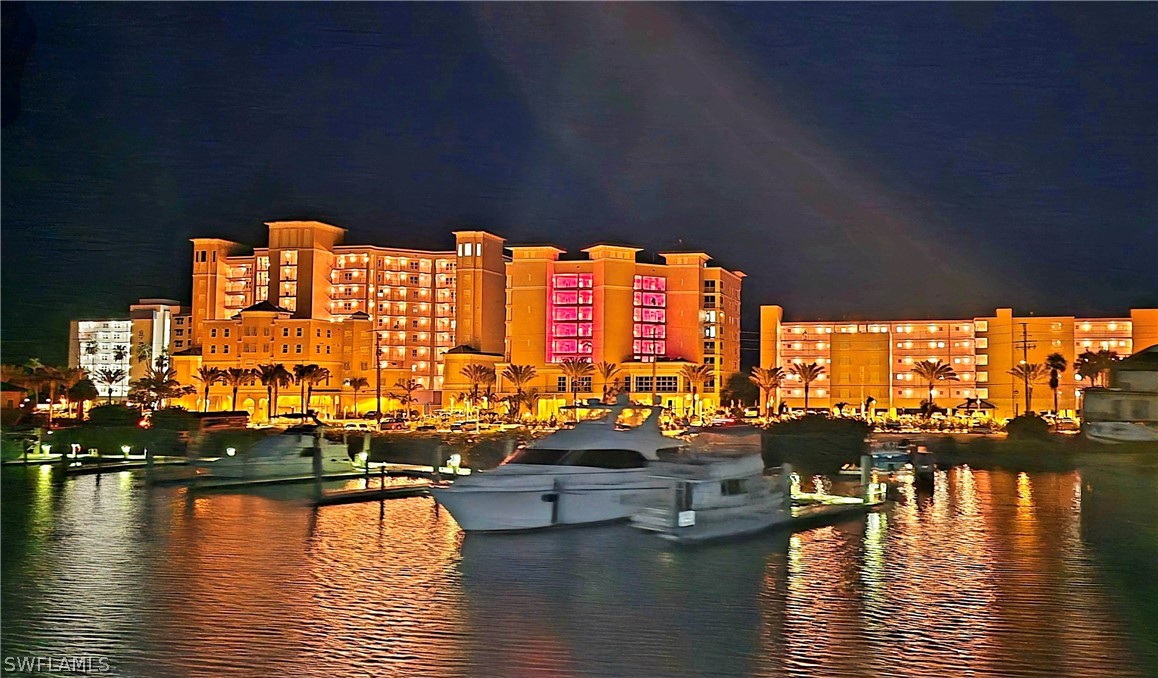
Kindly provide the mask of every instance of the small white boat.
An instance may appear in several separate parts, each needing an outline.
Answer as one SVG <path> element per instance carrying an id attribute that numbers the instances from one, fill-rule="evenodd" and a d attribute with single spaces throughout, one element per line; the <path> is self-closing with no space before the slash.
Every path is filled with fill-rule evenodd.
<path id="1" fill-rule="evenodd" d="M 217 478 L 246 480 L 311 476 L 314 472 L 314 454 L 315 446 L 321 449 L 322 474 L 348 473 L 356 470 L 345 443 L 337 431 L 327 436 L 322 426 L 304 424 L 287 428 L 283 433 L 266 437 L 250 448 L 215 459 L 199 460 L 197 471 Z"/>
<path id="2" fill-rule="evenodd" d="M 662 538 L 680 543 L 690 543 L 750 535 L 792 520 L 789 478 L 779 469 L 766 476 L 762 457 L 756 453 L 736 457 L 714 456 L 694 456 L 675 462 L 654 464 L 655 478 L 665 483 L 666 491 L 656 497 L 656 501 L 632 516 L 632 524 L 641 529 L 657 532 Z"/>
<path id="3" fill-rule="evenodd" d="M 666 491 L 667 485 L 652 477 L 651 465 L 659 461 L 661 454 L 678 454 L 687 442 L 661 435 L 658 423 L 659 407 L 631 405 L 623 395 L 615 405 L 607 406 L 591 400 L 587 409 L 605 411 L 603 419 L 583 421 L 535 441 L 511 455 L 498 468 L 430 488 L 434 499 L 449 511 L 463 531 L 509 531 L 626 520 L 651 500 L 652 495 Z M 647 414 L 642 424 L 631 428 L 616 426 L 621 414 Z"/>

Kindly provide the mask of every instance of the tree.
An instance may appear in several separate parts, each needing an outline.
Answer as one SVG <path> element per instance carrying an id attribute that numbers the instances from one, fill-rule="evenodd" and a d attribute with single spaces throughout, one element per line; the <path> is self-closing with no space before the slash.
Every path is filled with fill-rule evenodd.
<path id="1" fill-rule="evenodd" d="M 117 368 L 102 368 L 95 373 L 96 383 L 105 386 L 108 391 L 108 404 L 112 404 L 112 395 L 113 387 L 123 381 L 127 375 L 124 369 Z"/>
<path id="2" fill-rule="evenodd" d="M 210 396 L 210 387 L 214 384 L 222 381 L 225 374 L 223 370 L 219 368 L 202 365 L 192 377 L 203 384 L 203 413 L 208 411 Z"/>
<path id="3" fill-rule="evenodd" d="M 66 391 L 69 402 L 77 405 L 77 419 L 83 419 L 84 407 L 85 402 L 96 400 L 99 396 L 99 393 L 91 380 L 87 378 L 83 378 Z"/>
<path id="4" fill-rule="evenodd" d="M 149 343 L 142 341 L 137 344 L 134 351 L 137 362 L 142 363 L 152 363 L 152 348 Z"/>
<path id="5" fill-rule="evenodd" d="M 177 398 L 195 393 L 195 387 L 182 385 L 176 379 L 176 370 L 169 368 L 162 368 L 154 366 L 149 368 L 143 377 L 130 383 L 130 399 L 144 407 L 155 409 L 163 405 L 164 401 L 173 398 Z"/>
<path id="6" fill-rule="evenodd" d="M 307 364 L 309 365 L 298 364 L 293 367 L 293 375 L 295 382 L 300 386 L 300 399 L 302 414 L 308 411 L 308 403 L 306 393 L 307 384 L 310 384 L 314 374 L 321 368 L 316 364 Z"/>
<path id="7" fill-rule="evenodd" d="M 401 390 L 398 392 L 392 392 L 387 395 L 398 400 L 403 405 L 406 419 L 409 419 L 410 412 L 409 405 L 417 401 L 413 394 L 414 392 L 424 387 L 414 379 L 400 379 L 395 382 L 394 386 Z"/>
<path id="8" fill-rule="evenodd" d="M 1037 363 L 1018 364 L 1012 369 L 1008 373 L 1023 382 L 1025 390 L 1025 410 L 1027 414 L 1032 409 L 1032 398 L 1033 384 L 1041 381 L 1049 375 L 1050 369 L 1044 365 Z"/>
<path id="9" fill-rule="evenodd" d="M 113 348 L 113 355 L 114 361 L 119 363 L 125 361 L 128 356 L 128 347 L 123 345 L 119 345 Z"/>
<path id="10" fill-rule="evenodd" d="M 790 372 L 803 384 L 804 392 L 804 404 L 805 414 L 808 410 L 809 402 L 810 384 L 820 378 L 825 373 L 825 368 L 815 362 L 808 364 L 797 362 L 790 365 Z"/>
<path id="11" fill-rule="evenodd" d="M 737 402 L 743 405 L 749 402 L 760 402 L 760 389 L 750 380 L 749 376 L 741 372 L 736 372 L 729 375 L 726 379 L 721 394 L 721 399 Z"/>
<path id="12" fill-rule="evenodd" d="M 518 417 L 518 411 L 521 405 L 526 385 L 537 376 L 537 372 L 534 366 L 530 365 L 519 365 L 513 364 L 506 367 L 501 375 L 507 379 L 514 385 L 517 397 L 514 402 L 515 408 L 515 416 Z"/>
<path id="13" fill-rule="evenodd" d="M 49 394 L 48 426 L 51 428 L 53 421 L 54 407 L 57 395 L 58 389 L 63 382 L 63 377 L 59 368 L 43 365 L 39 365 L 33 369 L 33 381 L 37 388 L 37 394 L 40 386 L 47 386 Z"/>
<path id="14" fill-rule="evenodd" d="M 237 411 L 237 398 L 239 388 L 252 380 L 255 376 L 253 370 L 242 368 L 232 368 L 224 369 L 221 379 L 222 383 L 230 387 L 232 391 L 232 398 L 231 411 Z"/>
<path id="15" fill-rule="evenodd" d="M 480 387 L 487 382 L 494 383 L 494 369 L 484 365 L 476 363 L 470 363 L 462 368 L 460 374 L 467 380 L 471 387 L 467 397 L 468 401 L 472 406 L 476 406 L 481 399 L 480 392 Z"/>
<path id="16" fill-rule="evenodd" d="M 359 391 L 369 386 L 369 381 L 364 377 L 351 377 L 346 380 L 346 385 L 352 389 L 354 393 L 354 409 L 355 415 L 357 415 L 358 409 L 358 395 Z"/>
<path id="17" fill-rule="evenodd" d="M 540 391 L 536 388 L 529 388 L 524 394 L 522 399 L 533 419 L 537 413 L 537 406 L 541 397 Z"/>
<path id="18" fill-rule="evenodd" d="M 620 368 L 617 363 L 604 361 L 595 365 L 595 370 L 598 374 L 602 383 L 602 398 L 603 402 L 607 402 L 609 398 L 611 383 L 620 372 Z"/>
<path id="19" fill-rule="evenodd" d="M 91 341 L 85 344 L 84 350 L 85 354 L 91 356 L 96 356 L 99 352 L 99 344 L 95 341 Z"/>
<path id="20" fill-rule="evenodd" d="M 834 403 L 834 408 L 836 408 L 838 416 L 844 417 L 844 412 L 845 407 L 849 406 L 849 402 L 842 402 Z"/>
<path id="21" fill-rule="evenodd" d="M 293 385 L 294 378 L 284 366 L 280 364 L 261 364 L 255 371 L 255 375 L 263 386 L 267 387 L 267 417 L 271 422 L 276 413 L 280 387 Z"/>
<path id="22" fill-rule="evenodd" d="M 329 380 L 332 376 L 328 368 L 314 366 L 318 368 L 312 372 L 309 376 L 307 384 L 307 406 L 312 400 L 312 392 L 315 387 Z"/>
<path id="23" fill-rule="evenodd" d="M 594 371 L 593 365 L 586 358 L 566 358 L 559 364 L 562 371 L 568 380 L 573 399 L 573 404 L 576 408 L 575 413 L 575 418 L 578 422 L 578 401 L 579 383 L 582 378 L 591 376 Z"/>
<path id="24" fill-rule="evenodd" d="M 68 401 L 69 405 L 73 404 L 73 399 L 69 394 L 80 382 L 89 380 L 87 373 L 83 368 L 77 367 L 59 369 L 60 377 L 60 385 L 62 393 Z M 78 419 L 83 415 L 83 407 L 78 413 Z M 88 386 L 92 386 L 91 381 Z"/>
<path id="25" fill-rule="evenodd" d="M 925 407 L 926 417 L 931 416 L 935 402 L 933 390 L 937 381 L 958 381 L 959 377 L 951 366 L 939 360 L 925 360 L 915 364 L 910 371 L 918 376 L 927 383 L 929 407 Z"/>
<path id="26" fill-rule="evenodd" d="M 680 375 L 689 382 L 695 413 L 700 414 L 698 406 L 698 393 L 704 382 L 713 376 L 713 371 L 708 365 L 684 365 L 680 371 Z"/>
<path id="27" fill-rule="evenodd" d="M 1050 371 L 1049 386 L 1053 394 L 1053 411 L 1056 415 L 1059 411 L 1058 400 L 1058 389 L 1060 384 L 1059 375 L 1065 371 L 1067 367 L 1067 362 L 1064 356 L 1060 353 L 1055 352 L 1047 356 L 1045 363 Z"/>
<path id="28" fill-rule="evenodd" d="M 1085 351 L 1075 359 L 1073 366 L 1075 372 L 1084 380 L 1088 380 L 1091 386 L 1105 386 L 1105 374 L 1112 366 L 1114 362 L 1121 359 L 1116 352 L 1104 349 L 1097 352 Z"/>
<path id="29" fill-rule="evenodd" d="M 786 376 L 782 368 L 778 367 L 762 368 L 757 366 L 752 368 L 749 380 L 760 390 L 763 416 L 767 417 L 769 413 L 769 403 L 775 390 L 779 388 Z"/>

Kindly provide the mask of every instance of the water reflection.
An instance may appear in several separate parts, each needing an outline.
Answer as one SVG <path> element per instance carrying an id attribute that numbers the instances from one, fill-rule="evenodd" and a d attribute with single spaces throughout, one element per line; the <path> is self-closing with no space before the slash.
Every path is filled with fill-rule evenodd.
<path id="1" fill-rule="evenodd" d="M 1068 473 L 990 472 L 962 467 L 937 473 L 930 490 L 901 485 L 889 510 L 832 527 L 699 548 L 677 548 L 625 526 L 513 535 L 462 535 L 450 516 L 422 498 L 312 510 L 291 493 L 201 496 L 188 502 L 184 490 L 148 488 L 138 476 L 80 477 L 58 486 L 36 471 L 4 472 L 3 639 L 6 654 L 110 654 L 122 672 L 139 674 L 480 675 L 598 674 L 603 675 L 941 675 L 958 674 L 1142 675 L 1153 659 L 1155 522 L 1154 471 L 1127 466 Z"/>

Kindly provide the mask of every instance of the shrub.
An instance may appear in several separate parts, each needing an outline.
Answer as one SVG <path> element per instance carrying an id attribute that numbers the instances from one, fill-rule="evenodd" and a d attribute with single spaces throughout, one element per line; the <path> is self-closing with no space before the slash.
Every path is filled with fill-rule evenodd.
<path id="1" fill-rule="evenodd" d="M 107 404 L 94 407 L 89 411 L 88 424 L 98 426 L 136 426 L 142 417 L 138 410 L 124 405 L 114 404 Z"/>
<path id="2" fill-rule="evenodd" d="M 196 416 L 184 408 L 176 407 L 169 407 L 153 413 L 150 417 L 150 423 L 153 428 L 168 430 L 184 431 L 197 430 L 199 426 L 199 422 Z"/>
<path id="3" fill-rule="evenodd" d="M 1023 414 L 1010 421 L 1005 428 L 1010 439 L 1047 439 L 1050 434 L 1050 426 L 1044 419 L 1034 414 Z"/>

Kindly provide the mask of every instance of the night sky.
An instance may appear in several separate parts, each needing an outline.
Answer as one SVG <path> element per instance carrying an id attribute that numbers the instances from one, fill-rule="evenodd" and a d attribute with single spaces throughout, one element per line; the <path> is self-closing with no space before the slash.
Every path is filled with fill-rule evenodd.
<path id="1" fill-rule="evenodd" d="M 450 249 L 452 227 L 491 229 L 513 243 L 550 242 L 573 251 L 605 239 L 648 249 L 704 249 L 723 265 L 745 271 L 745 330 L 756 331 L 759 304 L 781 303 L 790 319 L 969 316 L 1012 305 L 1018 312 L 1120 315 L 1158 300 L 1158 4 L 556 4 L 4 4 L 2 178 L 2 358 L 65 361 L 69 318 L 121 316 L 138 296 L 189 297 L 192 236 L 215 236 L 264 244 L 265 220 L 319 219 L 350 229 L 346 242 Z"/>

